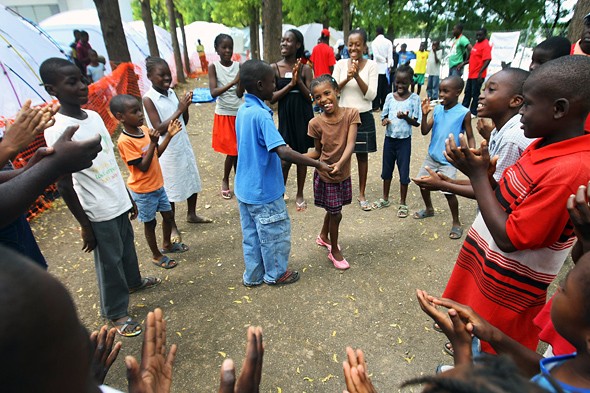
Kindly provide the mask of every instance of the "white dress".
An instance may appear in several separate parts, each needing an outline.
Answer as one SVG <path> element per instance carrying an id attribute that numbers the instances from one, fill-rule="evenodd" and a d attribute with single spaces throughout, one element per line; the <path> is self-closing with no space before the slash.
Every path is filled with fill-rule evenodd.
<path id="1" fill-rule="evenodd" d="M 194 153 L 189 138 L 182 115 L 179 119 L 182 125 L 182 130 L 172 138 L 166 150 L 159 158 L 159 160 L 164 180 L 164 185 L 169 201 L 175 203 L 184 201 L 192 195 L 201 191 L 202 189 L 201 181 Z M 177 109 L 179 102 L 172 88 L 168 90 L 168 96 L 163 95 L 158 92 L 152 87 L 144 96 L 150 98 L 154 105 L 161 120 L 164 121 L 171 117 Z M 146 112 L 145 117 L 148 128 L 154 128 L 153 127 Z M 163 138 L 162 136 L 159 141 L 162 142 Z"/>

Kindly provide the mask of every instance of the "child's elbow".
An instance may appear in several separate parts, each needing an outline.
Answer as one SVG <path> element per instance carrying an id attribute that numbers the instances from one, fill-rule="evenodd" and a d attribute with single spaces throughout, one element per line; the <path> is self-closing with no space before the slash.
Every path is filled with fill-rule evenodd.
<path id="1" fill-rule="evenodd" d="M 511 253 L 517 251 L 516 247 L 515 247 L 509 239 L 507 239 L 500 241 L 496 242 L 497 245 L 499 249 L 503 252 L 507 253 Z"/>

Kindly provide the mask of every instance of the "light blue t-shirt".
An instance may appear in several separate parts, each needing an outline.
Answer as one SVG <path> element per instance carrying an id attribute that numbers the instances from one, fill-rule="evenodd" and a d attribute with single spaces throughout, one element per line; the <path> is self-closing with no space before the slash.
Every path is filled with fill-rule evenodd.
<path id="1" fill-rule="evenodd" d="M 444 156 L 445 144 L 446 139 L 452 134 L 455 136 L 455 143 L 459 144 L 458 135 L 464 131 L 463 124 L 465 116 L 469 111 L 469 109 L 458 103 L 448 110 L 445 110 L 443 105 L 438 105 L 434 108 L 433 119 L 433 125 L 430 145 L 427 153 L 437 162 L 444 165 L 451 165 Z"/>
<path id="2" fill-rule="evenodd" d="M 239 201 L 249 204 L 263 204 L 271 202 L 282 196 L 285 190 L 280 158 L 276 153 L 270 151 L 277 147 L 286 144 L 281 136 L 274 123 L 272 117 L 273 112 L 262 100 L 251 94 L 245 94 L 245 102 L 238 111 L 236 119 L 236 128 L 238 159 L 234 190 L 235 194 Z"/>
<path id="3" fill-rule="evenodd" d="M 413 93 L 406 99 L 402 101 L 396 100 L 393 93 L 389 93 L 386 98 L 381 115 L 382 120 L 386 117 L 392 122 L 387 125 L 385 135 L 392 138 L 399 139 L 404 139 L 412 136 L 412 127 L 406 120 L 397 118 L 397 112 L 409 112 L 408 115 L 411 119 L 416 119 L 419 124 L 422 120 L 422 114 L 420 98 L 417 94 Z"/>
<path id="4" fill-rule="evenodd" d="M 544 389 L 548 392 L 557 393 L 557 391 L 553 385 L 548 381 L 551 379 L 566 393 L 590 393 L 590 389 L 578 388 L 561 382 L 550 376 L 551 369 L 562 364 L 568 360 L 574 358 L 577 354 L 569 354 L 571 355 L 554 356 L 556 357 L 545 358 L 540 361 L 540 367 L 541 373 L 534 376 L 530 381 Z"/>

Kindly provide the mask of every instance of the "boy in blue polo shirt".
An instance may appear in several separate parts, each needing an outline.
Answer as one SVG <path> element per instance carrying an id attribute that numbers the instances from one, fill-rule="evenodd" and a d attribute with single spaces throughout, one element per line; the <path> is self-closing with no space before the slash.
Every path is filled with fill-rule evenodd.
<path id="1" fill-rule="evenodd" d="M 444 155 L 445 142 L 451 133 L 458 142 L 459 133 L 464 133 L 467 138 L 469 147 L 474 149 L 475 143 L 471 123 L 471 114 L 468 109 L 457 103 L 464 86 L 464 82 L 459 76 L 449 76 L 440 83 L 439 90 L 440 105 L 436 106 L 432 117 L 428 119 L 428 115 L 432 110 L 429 99 L 425 99 L 422 103 L 422 112 L 421 133 L 425 136 L 432 131 L 428 152 L 422 167 L 417 176 L 419 178 L 430 175 L 425 168 L 429 168 L 436 173 L 440 173 L 452 179 L 456 177 L 456 168 L 447 161 Z M 463 232 L 459 217 L 458 199 L 454 193 L 443 192 L 447 200 L 452 216 L 452 225 L 449 235 L 450 239 L 461 239 Z M 415 212 L 413 218 L 420 219 L 434 216 L 434 211 L 429 190 L 421 188 L 421 194 L 425 204 L 425 209 Z"/>
<path id="2" fill-rule="evenodd" d="M 329 173 L 331 169 L 327 164 L 313 159 L 294 151 L 287 146 L 274 124 L 271 110 L 263 101 L 271 99 L 275 88 L 275 71 L 266 63 L 259 60 L 249 60 L 240 67 L 240 82 L 246 91 L 245 102 L 239 109 L 236 120 L 238 159 L 234 191 L 238 200 L 243 237 L 243 249 L 245 264 L 245 271 L 243 275 L 243 285 L 250 287 L 260 285 L 264 282 L 270 285 L 290 284 L 299 280 L 299 272 L 287 269 L 290 246 L 290 221 L 283 198 L 285 190 L 281 164 L 281 160 L 303 165 L 312 166 L 321 171 Z"/>

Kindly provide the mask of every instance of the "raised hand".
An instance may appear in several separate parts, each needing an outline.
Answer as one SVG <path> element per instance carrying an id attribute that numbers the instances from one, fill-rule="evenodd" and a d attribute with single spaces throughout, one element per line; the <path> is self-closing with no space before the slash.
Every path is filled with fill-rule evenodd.
<path id="1" fill-rule="evenodd" d="M 182 129 L 182 123 L 178 120 L 180 119 L 175 119 L 169 123 L 168 128 L 168 136 L 169 134 L 171 138 L 172 137 L 179 133 Z"/>
<path id="2" fill-rule="evenodd" d="M 377 393 L 377 391 L 374 387 L 369 377 L 363 351 L 360 348 L 355 351 L 350 347 L 346 347 L 347 356 L 347 360 L 343 362 L 343 369 L 348 393 Z"/>
<path id="3" fill-rule="evenodd" d="M 142 346 L 141 365 L 139 365 L 136 359 L 131 356 L 126 356 L 125 361 L 127 371 L 128 389 L 129 393 L 169 393 L 172 381 L 173 366 L 177 349 L 176 345 L 172 345 L 168 351 L 166 347 L 166 322 L 163 318 L 163 313 L 161 309 L 157 308 L 152 312 L 148 313 L 145 325 L 144 340 Z"/>
<path id="4" fill-rule="evenodd" d="M 252 327 L 248 327 L 247 338 L 246 356 L 243 362 L 241 373 L 236 382 L 234 362 L 230 359 L 226 359 L 222 364 L 221 369 L 219 393 L 258 393 L 262 374 L 262 369 L 264 350 L 262 331 L 260 327 Z"/>
<path id="5" fill-rule="evenodd" d="M 192 91 L 190 92 L 186 92 L 184 96 L 179 100 L 178 108 L 181 112 L 185 112 L 190 106 L 192 103 L 192 97 L 193 95 Z"/>
<path id="6" fill-rule="evenodd" d="M 23 106 L 17 114 L 14 122 L 11 126 L 7 128 L 4 134 L 2 143 L 10 148 L 13 156 L 14 156 L 27 147 L 30 143 L 34 141 L 37 135 L 45 129 L 39 126 L 43 121 L 45 112 L 37 108 L 31 108 L 31 100 L 27 100 Z M 45 122 L 49 121 L 49 114 L 48 117 Z"/>
<path id="7" fill-rule="evenodd" d="M 430 113 L 431 109 L 430 103 L 431 103 L 429 98 L 426 98 L 422 100 L 421 107 L 423 115 L 427 115 Z"/>
<path id="8" fill-rule="evenodd" d="M 151 142 L 152 142 L 155 144 L 157 144 L 159 140 L 160 136 L 160 133 L 155 129 L 149 129 L 148 134 Z M 172 124 L 172 123 L 173 122 L 169 123 Z M 170 129 L 170 127 L 167 128 Z"/>
<path id="9" fill-rule="evenodd" d="M 485 140 L 489 142 L 490 137 L 491 133 L 495 127 L 494 122 L 488 119 L 479 118 L 476 123 L 476 127 L 479 133 Z"/>
<path id="10" fill-rule="evenodd" d="M 110 368 L 116 359 L 122 346 L 121 342 L 115 343 L 116 328 L 107 329 L 109 327 L 105 325 L 98 331 L 91 332 L 90 339 L 94 352 L 92 363 L 93 374 L 98 384 L 102 385 Z"/>
<path id="11" fill-rule="evenodd" d="M 347 79 L 350 80 L 354 78 L 358 75 L 358 60 L 351 60 L 347 73 Z"/>

